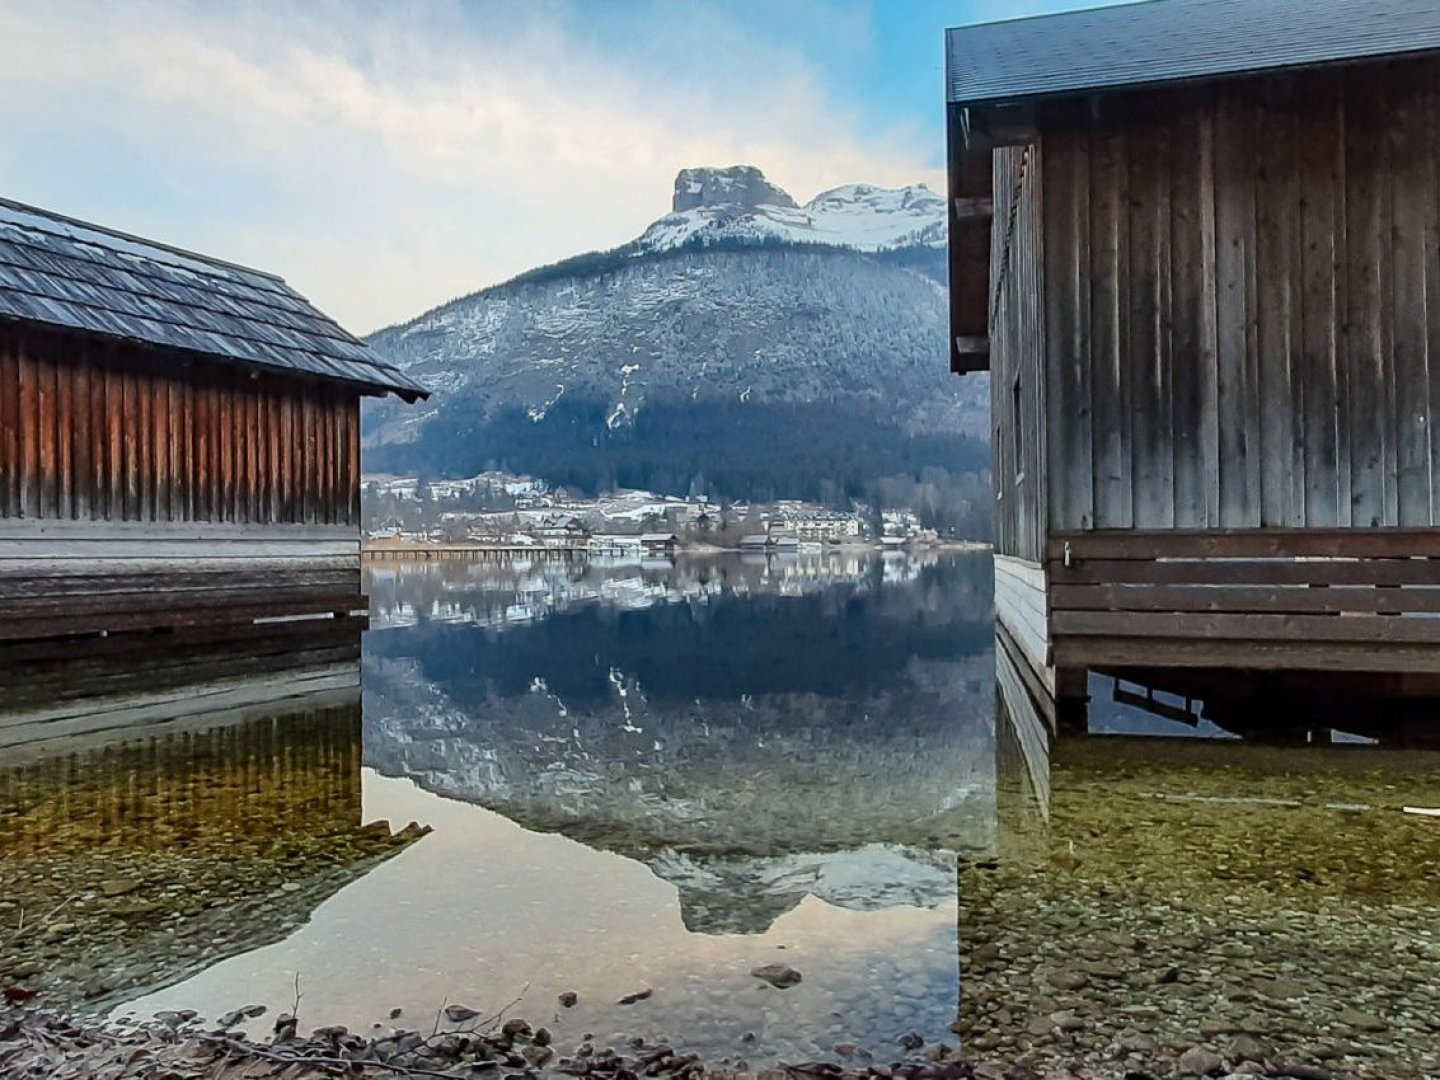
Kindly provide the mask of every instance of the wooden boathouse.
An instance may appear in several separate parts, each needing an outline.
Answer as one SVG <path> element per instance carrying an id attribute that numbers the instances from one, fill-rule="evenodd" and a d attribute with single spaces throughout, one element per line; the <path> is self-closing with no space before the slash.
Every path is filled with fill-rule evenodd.
<path id="1" fill-rule="evenodd" d="M 202 633 L 307 615 L 343 617 L 364 606 L 359 575 L 360 506 L 359 405 L 362 396 L 394 393 L 411 402 L 427 393 L 274 276 L 0 199 L 0 668 L 6 664 L 5 644 L 100 632 L 184 630 L 187 648 Z"/>
<path id="2" fill-rule="evenodd" d="M 953 370 L 990 372 L 994 450 L 997 610 L 1002 634 L 1025 659 L 1032 685 L 1062 700 L 1083 700 L 1086 672 L 1166 679 L 1179 690 L 1316 676 L 1434 694 L 1440 666 L 1440 316 L 1440 5 L 1428 0 L 1149 0 L 1109 8 L 950 29 L 947 40 Z"/>

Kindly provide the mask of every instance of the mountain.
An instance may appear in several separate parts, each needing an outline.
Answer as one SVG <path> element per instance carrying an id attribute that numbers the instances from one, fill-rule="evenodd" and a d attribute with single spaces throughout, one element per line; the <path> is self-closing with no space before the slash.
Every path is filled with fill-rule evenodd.
<path id="1" fill-rule="evenodd" d="M 542 267 L 372 335 L 375 348 L 436 391 L 426 411 L 374 403 L 365 412 L 366 470 L 468 476 L 491 466 L 524 472 L 587 492 L 623 486 L 736 499 L 810 498 L 833 502 L 924 484 L 932 496 L 962 481 L 975 488 L 986 465 L 987 388 L 983 377 L 956 378 L 947 371 L 943 199 L 919 185 L 891 191 L 862 184 L 836 188 L 802 206 L 752 167 L 685 169 L 677 177 L 672 210 L 628 245 Z"/>
<path id="2" fill-rule="evenodd" d="M 635 243 L 642 252 L 666 251 L 692 243 L 712 244 L 725 241 L 782 242 L 832 245 L 873 252 L 908 247 L 944 248 L 947 239 L 945 199 L 920 184 L 891 190 L 857 183 L 825 191 L 801 207 L 788 194 L 768 183 L 758 169 L 742 165 L 724 170 L 686 169 L 677 176 L 672 213 L 652 224 Z"/>

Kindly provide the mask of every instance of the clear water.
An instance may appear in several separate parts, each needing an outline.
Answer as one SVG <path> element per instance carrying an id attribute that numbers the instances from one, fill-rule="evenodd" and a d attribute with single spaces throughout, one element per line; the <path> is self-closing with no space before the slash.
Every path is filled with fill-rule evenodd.
<path id="1" fill-rule="evenodd" d="M 1263 747 L 1230 740 L 1164 738 L 1190 729 L 1097 702 L 1095 728 L 1149 734 L 1063 739 L 1038 760 L 997 698 L 988 555 L 912 558 L 860 555 L 775 560 L 723 558 L 650 566 L 554 562 L 382 564 L 371 574 L 372 628 L 364 644 L 363 701 L 254 711 L 219 728 L 152 734 L 62 759 L 35 751 L 0 774 L 0 928 L 27 911 L 29 932 L 0 941 L 0 973 L 117 1014 L 192 1007 L 211 1017 L 252 1002 L 300 1010 L 305 1023 L 429 1027 L 447 1001 L 548 1024 L 562 1049 L 593 1033 L 599 1042 L 666 1041 L 719 1063 L 834 1058 L 897 1060 L 907 1033 L 981 1057 L 1165 1069 L 1194 1044 L 1232 1055 L 1238 1039 L 1258 1040 L 1274 1058 L 1320 1065 L 1340 1075 L 1427 1077 L 1440 1069 L 1440 822 L 1402 813 L 1403 805 L 1440 806 L 1440 755 L 1367 746 Z M 804 980 L 782 991 L 749 974 L 773 962 L 792 965 Z M 395 842 L 375 821 L 432 828 L 414 843 Z"/>

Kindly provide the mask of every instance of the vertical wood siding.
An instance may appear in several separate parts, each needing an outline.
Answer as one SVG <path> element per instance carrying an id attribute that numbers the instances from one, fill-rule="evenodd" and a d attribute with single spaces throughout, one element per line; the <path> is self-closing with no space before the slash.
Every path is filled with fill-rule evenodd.
<path id="1" fill-rule="evenodd" d="M 1035 146 L 1000 149 L 994 155 L 994 235 L 991 247 L 991 379 L 996 551 L 1039 563 L 1046 535 L 1045 375 L 1044 371 L 1046 326 L 1042 289 L 1044 252 L 1040 233 L 1039 202 L 1042 186 L 1040 154 Z"/>
<path id="2" fill-rule="evenodd" d="M 992 329 L 996 406 L 1003 406 L 1011 373 L 1035 347 L 1044 349 L 1048 400 L 1049 526 L 1052 530 L 1424 526 L 1440 524 L 1440 451 L 1433 431 L 1440 387 L 1440 65 L 1425 61 L 1238 81 L 1214 90 L 1184 90 L 1111 99 L 1095 118 L 1057 107 L 1042 117 L 1044 248 L 1023 261 L 1039 269 L 1032 297 L 1002 296 L 1001 315 Z M 1002 550 L 1020 554 L 1030 541 L 1001 514 Z M 1013 442 L 1004 408 L 997 410 L 997 483 L 1003 451 Z M 1044 305 L 1043 327 L 1023 326 L 1021 312 L 1036 301 Z M 996 171 L 996 236 L 1003 229 L 1001 163 Z"/>
<path id="3" fill-rule="evenodd" d="M 75 520 L 359 525 L 359 396 L 344 387 L 241 372 L 76 337 L 34 333 L 11 325 L 0 329 L 0 518 Z"/>

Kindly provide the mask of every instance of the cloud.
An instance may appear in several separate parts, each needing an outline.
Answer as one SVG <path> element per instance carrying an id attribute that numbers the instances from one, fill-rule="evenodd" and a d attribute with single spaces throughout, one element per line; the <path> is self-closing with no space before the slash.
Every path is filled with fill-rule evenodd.
<path id="1" fill-rule="evenodd" d="M 936 148 L 906 126 L 875 135 L 827 91 L 822 73 L 796 47 L 757 34 L 718 7 L 636 0 L 595 21 L 592 6 L 556 2 L 406 5 L 356 2 L 217 4 L 151 0 L 121 5 L 95 0 L 8 0 L 0 9 L 0 185 L 13 196 L 279 272 L 351 328 L 370 330 L 531 266 L 629 239 L 667 208 L 674 172 L 689 164 L 755 163 L 802 199 L 844 181 L 939 183 Z"/>

